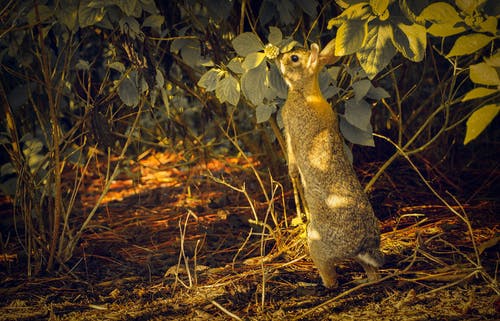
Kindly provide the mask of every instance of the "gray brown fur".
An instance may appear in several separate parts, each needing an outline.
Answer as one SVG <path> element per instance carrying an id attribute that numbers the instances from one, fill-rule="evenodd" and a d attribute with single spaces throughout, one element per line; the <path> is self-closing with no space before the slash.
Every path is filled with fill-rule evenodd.
<path id="1" fill-rule="evenodd" d="M 287 150 L 289 173 L 292 178 L 300 178 L 304 189 L 306 204 L 310 215 L 307 227 L 307 238 L 311 257 L 319 272 L 325 286 L 331 288 L 338 286 L 335 265 L 340 260 L 352 258 L 361 263 L 371 281 L 378 278 L 378 267 L 383 264 L 383 256 L 380 250 L 380 236 L 379 223 L 374 214 L 368 199 L 350 163 L 347 159 L 343 147 L 343 140 L 339 132 L 337 116 L 321 94 L 318 82 L 318 74 L 322 67 L 336 59 L 333 54 L 334 46 L 330 44 L 320 53 L 318 45 L 312 44 L 311 50 L 297 49 L 279 56 L 280 68 L 289 87 L 288 97 L 282 111 Z M 292 58 L 299 58 L 296 63 Z"/>

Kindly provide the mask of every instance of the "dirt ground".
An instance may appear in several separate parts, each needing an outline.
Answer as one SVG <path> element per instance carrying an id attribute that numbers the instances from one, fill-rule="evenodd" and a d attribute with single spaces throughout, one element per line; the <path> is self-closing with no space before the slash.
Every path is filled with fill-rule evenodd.
<path id="1" fill-rule="evenodd" d="M 386 258 L 379 282 L 365 283 L 361 266 L 349 261 L 339 263 L 340 287 L 331 291 L 322 287 L 316 271 L 308 257 L 301 234 L 302 228 L 291 225 L 295 212 L 291 190 L 273 178 L 257 162 L 241 157 L 190 163 L 176 155 L 158 153 L 146 157 L 113 183 L 90 227 L 86 231 L 74 256 L 56 275 L 40 273 L 27 278 L 26 259 L 15 234 L 10 201 L 3 197 L 0 202 L 1 242 L 0 265 L 0 320 L 359 320 L 500 320 L 500 302 L 498 276 L 500 227 L 495 200 L 446 206 L 424 191 L 396 196 L 379 188 L 370 195 L 382 228 L 382 248 Z M 103 178 L 96 174 L 82 189 L 81 199 L 74 210 L 73 222 L 82 221 L 91 210 L 102 190 Z"/>

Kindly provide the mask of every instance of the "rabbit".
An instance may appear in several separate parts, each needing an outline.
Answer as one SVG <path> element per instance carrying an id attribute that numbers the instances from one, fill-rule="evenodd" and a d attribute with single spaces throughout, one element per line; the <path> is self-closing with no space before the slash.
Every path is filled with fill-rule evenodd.
<path id="1" fill-rule="evenodd" d="M 346 156 L 343 145 L 343 139 L 339 131 L 337 115 L 321 93 L 318 78 L 319 73 L 324 66 L 335 62 L 339 58 L 334 55 L 334 39 L 320 52 L 318 44 L 312 44 L 310 50 L 299 48 L 279 55 L 277 63 L 284 79 L 288 86 L 288 95 L 282 110 L 288 167 L 290 178 L 301 181 L 305 196 L 305 206 L 309 213 L 307 225 L 307 242 L 311 258 L 318 269 L 324 286 L 328 288 L 334 288 L 338 286 L 335 264 L 344 259 L 354 259 L 360 263 L 367 274 L 369 282 L 380 279 L 378 268 L 383 264 L 384 257 L 380 249 L 380 232 L 379 223 L 356 175 L 350 162 Z"/>

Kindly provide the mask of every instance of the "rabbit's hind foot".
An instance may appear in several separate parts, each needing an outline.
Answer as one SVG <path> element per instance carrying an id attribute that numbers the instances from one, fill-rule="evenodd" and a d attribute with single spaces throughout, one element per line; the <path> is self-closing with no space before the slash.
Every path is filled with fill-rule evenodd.
<path id="1" fill-rule="evenodd" d="M 364 262 L 363 261 L 359 261 L 366 273 L 368 278 L 367 282 L 372 282 L 376 281 L 380 279 L 380 276 L 378 267 L 372 265 Z"/>
<path id="2" fill-rule="evenodd" d="M 323 265 L 318 265 L 319 273 L 321 277 L 323 284 L 323 286 L 329 289 L 334 289 L 338 287 L 338 283 L 336 270 L 334 265 L 332 264 L 325 265 L 327 264 Z"/>

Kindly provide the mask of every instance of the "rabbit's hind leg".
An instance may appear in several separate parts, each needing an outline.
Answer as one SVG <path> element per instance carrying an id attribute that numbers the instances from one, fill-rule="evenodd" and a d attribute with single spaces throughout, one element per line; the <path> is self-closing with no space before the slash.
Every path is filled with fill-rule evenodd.
<path id="1" fill-rule="evenodd" d="M 365 271 L 368 277 L 368 281 L 371 282 L 380 279 L 379 271 L 378 267 L 383 263 L 383 258 L 375 255 L 371 255 L 368 253 L 361 253 L 357 255 L 356 260 L 361 264 Z M 376 254 L 377 254 L 381 252 L 377 252 Z"/>
<path id="2" fill-rule="evenodd" d="M 333 289 L 338 287 L 338 283 L 336 270 L 334 264 L 317 264 L 318 270 L 324 285 L 326 288 Z"/>
<path id="3" fill-rule="evenodd" d="M 380 276 L 378 267 L 376 267 L 363 261 L 359 260 L 357 261 L 362 265 L 367 275 L 369 283 L 370 282 L 376 281 L 380 279 Z"/>
<path id="4" fill-rule="evenodd" d="M 338 283 L 336 270 L 334 262 L 336 260 L 325 259 L 320 256 L 318 257 L 317 253 L 313 249 L 310 254 L 313 261 L 318 270 L 324 285 L 326 288 L 333 289 L 338 287 Z"/>

